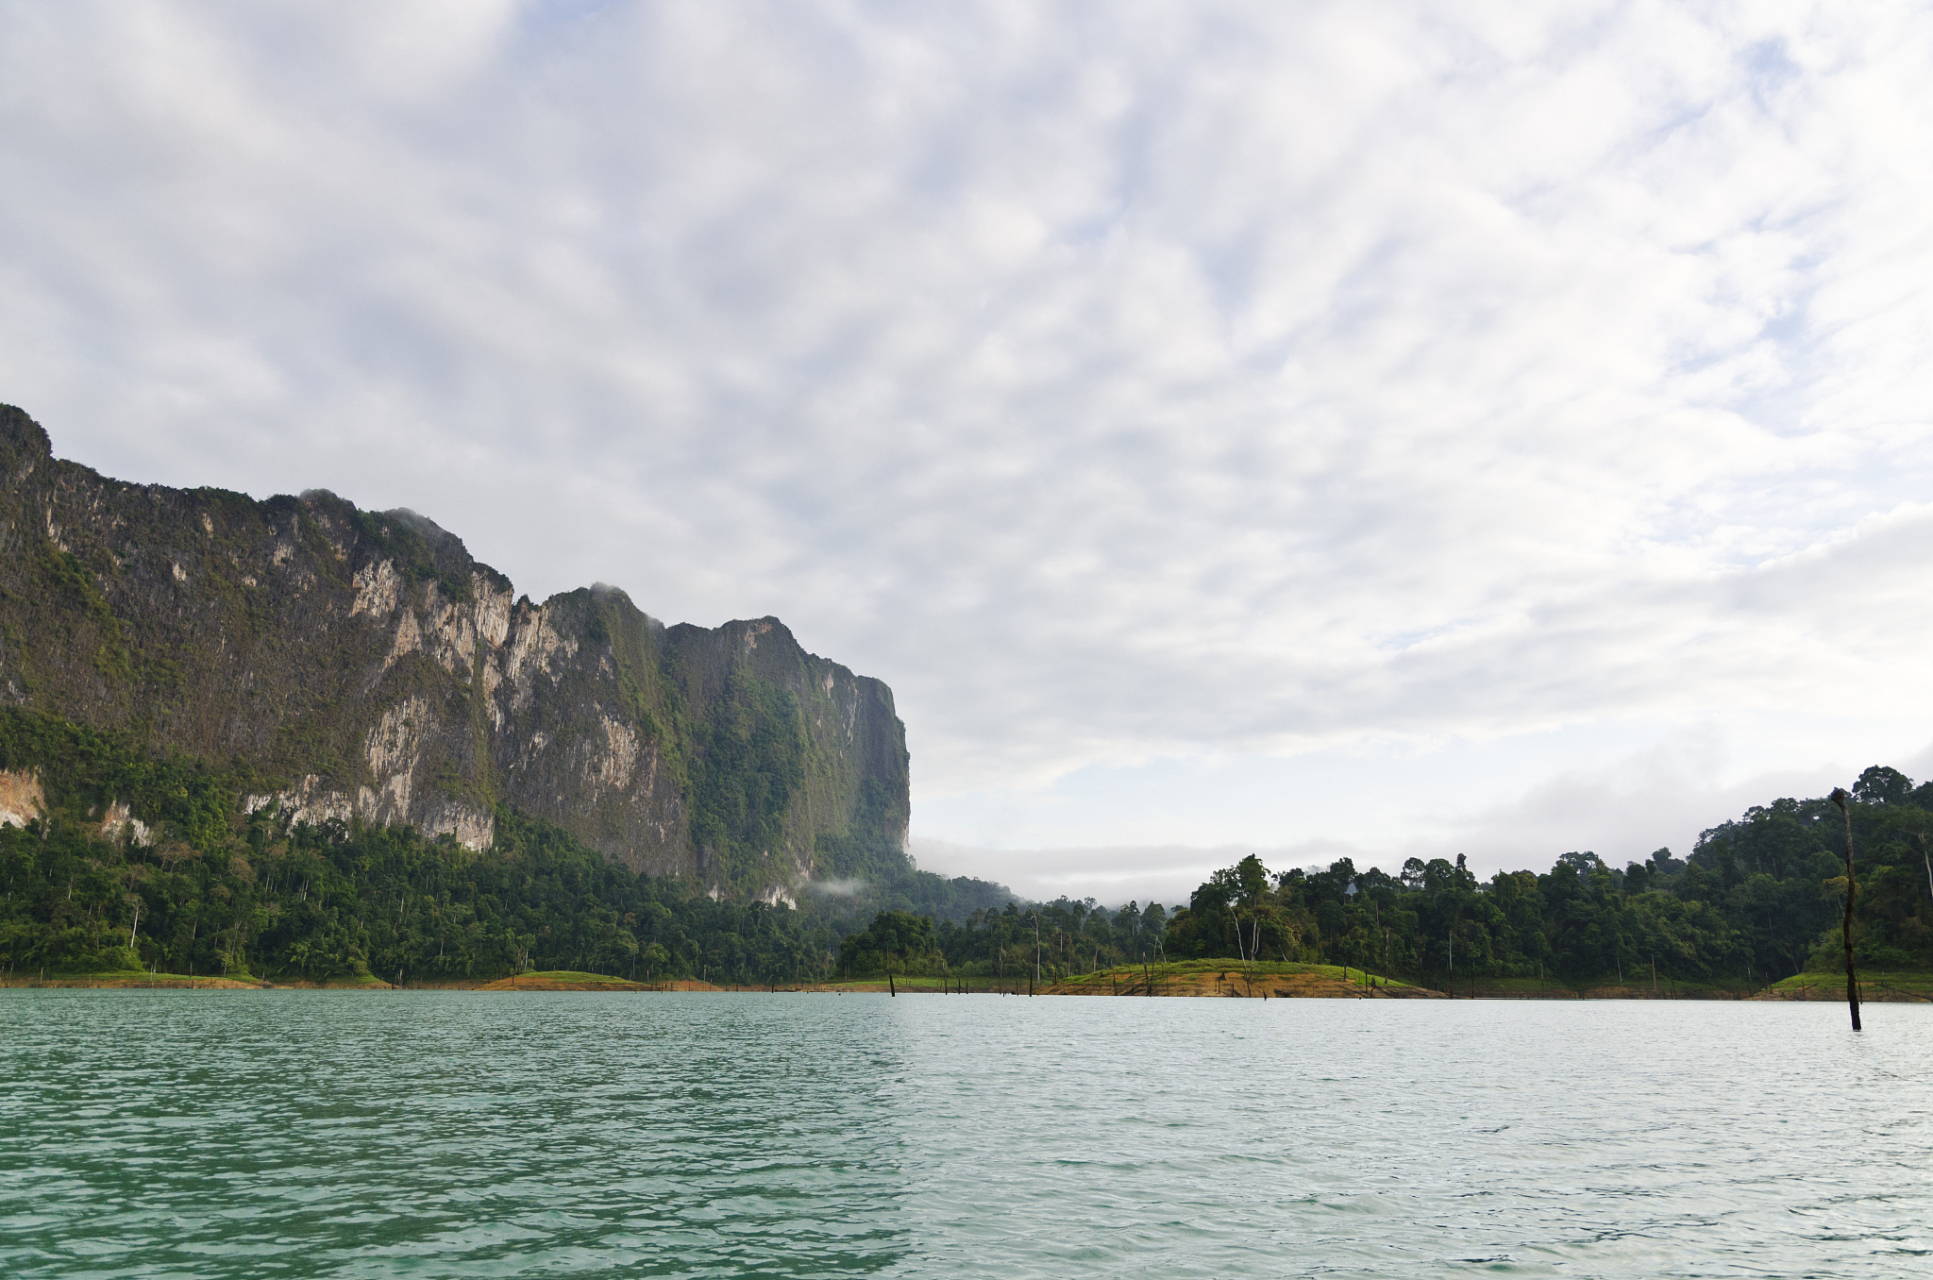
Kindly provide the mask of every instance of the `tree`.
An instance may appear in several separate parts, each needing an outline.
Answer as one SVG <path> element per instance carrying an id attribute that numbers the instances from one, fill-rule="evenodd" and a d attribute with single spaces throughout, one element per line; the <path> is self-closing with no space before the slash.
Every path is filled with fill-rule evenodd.
<path id="1" fill-rule="evenodd" d="M 1862 772 L 1852 790 L 1852 796 L 1861 803 L 1873 805 L 1898 805 L 1906 802 L 1914 788 L 1911 779 L 1893 768 L 1874 765 Z"/>

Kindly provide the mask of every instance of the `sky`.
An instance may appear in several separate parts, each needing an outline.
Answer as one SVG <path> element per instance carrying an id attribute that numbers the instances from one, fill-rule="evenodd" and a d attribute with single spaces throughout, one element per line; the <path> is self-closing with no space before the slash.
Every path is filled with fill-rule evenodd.
<path id="1" fill-rule="evenodd" d="M 1781 795 L 1818 795 L 1876 762 L 1933 774 L 1933 363 L 1933 12 L 1911 4 L 894 3 L 512 3 L 505 0 L 279 3 L 0 0 L 0 395 L 47 426 L 58 453 L 123 479 L 274 494 L 324 486 L 368 508 L 423 511 L 534 598 L 603 580 L 671 623 L 779 615 L 806 647 L 892 686 L 912 750 L 914 855 L 927 870 L 994 877 L 1030 895 L 1179 900 L 1209 870 L 1253 850 L 1274 867 L 1464 855 L 1484 875 L 1588 848 L 1620 866 Z"/>

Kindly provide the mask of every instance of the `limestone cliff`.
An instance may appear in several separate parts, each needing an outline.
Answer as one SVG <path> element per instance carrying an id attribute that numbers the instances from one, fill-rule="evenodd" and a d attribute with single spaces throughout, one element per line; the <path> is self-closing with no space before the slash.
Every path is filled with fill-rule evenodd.
<path id="1" fill-rule="evenodd" d="M 907 753 L 888 687 L 804 651 L 777 619 L 733 622 L 714 630 L 657 623 L 614 588 L 581 589 L 535 604 L 433 522 L 406 511 L 368 513 L 325 491 L 259 501 L 231 492 L 122 483 L 53 457 L 47 434 L 20 410 L 0 405 L 0 700 L 131 733 L 150 746 L 239 767 L 261 780 L 250 805 L 278 803 L 306 818 L 410 823 L 481 849 L 490 843 L 496 806 L 505 803 L 561 825 L 634 869 L 691 876 L 713 890 L 776 897 L 809 876 L 843 874 L 847 863 L 902 848 L 908 819 Z"/>

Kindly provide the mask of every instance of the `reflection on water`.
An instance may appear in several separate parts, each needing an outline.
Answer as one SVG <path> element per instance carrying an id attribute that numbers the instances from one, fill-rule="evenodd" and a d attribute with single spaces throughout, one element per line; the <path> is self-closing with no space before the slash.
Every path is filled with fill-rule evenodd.
<path id="1" fill-rule="evenodd" d="M 1869 1005 L 1865 1036 L 1850 1036 L 1842 1009 L 1818 1005 L 1151 1000 L 765 995 L 0 991 L 0 1275 L 25 1276 L 329 1277 L 575 1275 L 1391 1276 L 1473 1271 L 1562 1276 L 1885 1276 L 1931 1272 L 1933 1008 Z"/>

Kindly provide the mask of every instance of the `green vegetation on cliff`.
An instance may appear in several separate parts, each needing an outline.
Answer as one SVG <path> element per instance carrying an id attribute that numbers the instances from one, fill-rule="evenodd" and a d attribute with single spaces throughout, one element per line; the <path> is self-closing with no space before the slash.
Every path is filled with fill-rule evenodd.
<path id="1" fill-rule="evenodd" d="M 905 868 L 898 879 L 866 886 L 851 897 L 776 904 L 711 897 L 694 878 L 644 875 L 614 861 L 562 828 L 500 806 L 491 847 L 482 851 L 405 826 L 297 822 L 274 804 L 245 812 L 246 776 L 183 758 L 147 755 L 126 733 L 106 733 L 38 712 L 0 707 L 0 771 L 39 790 L 41 814 L 23 825 L 0 825 L 0 972 L 13 976 L 144 971 L 296 981 L 374 976 L 389 982 L 487 980 L 530 970 L 578 970 L 637 978 L 700 977 L 741 984 L 816 980 L 832 972 L 840 939 L 856 913 L 895 903 L 980 901 L 1004 891 L 975 881 L 955 884 Z"/>

